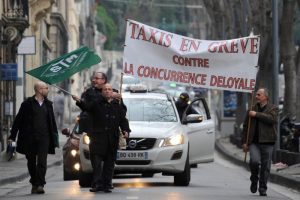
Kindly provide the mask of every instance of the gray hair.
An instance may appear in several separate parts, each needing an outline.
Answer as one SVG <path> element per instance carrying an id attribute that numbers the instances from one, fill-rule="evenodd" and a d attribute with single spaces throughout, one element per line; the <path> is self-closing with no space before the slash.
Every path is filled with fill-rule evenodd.
<path id="1" fill-rule="evenodd" d="M 258 90 L 263 89 L 264 90 L 264 94 L 269 100 L 269 89 L 265 87 L 261 87 L 259 88 L 258 89 Z"/>

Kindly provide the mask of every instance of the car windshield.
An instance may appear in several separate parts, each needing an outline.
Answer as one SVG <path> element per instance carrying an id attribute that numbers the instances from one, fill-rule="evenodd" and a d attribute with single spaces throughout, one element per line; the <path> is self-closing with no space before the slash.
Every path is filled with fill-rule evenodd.
<path id="1" fill-rule="evenodd" d="M 126 98 L 128 99 L 124 99 L 124 102 L 127 107 L 127 116 L 130 122 L 131 121 L 138 121 L 157 122 L 176 122 L 177 118 L 173 107 L 170 101 L 161 99 L 154 99 L 134 98 Z"/>

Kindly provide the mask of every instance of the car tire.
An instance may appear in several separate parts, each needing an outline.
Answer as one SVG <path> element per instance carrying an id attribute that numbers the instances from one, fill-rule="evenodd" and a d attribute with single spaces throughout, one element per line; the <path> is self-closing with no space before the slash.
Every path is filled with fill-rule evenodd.
<path id="1" fill-rule="evenodd" d="M 78 175 L 77 177 L 76 174 L 68 172 L 69 171 L 66 171 L 65 167 L 63 170 L 63 180 L 66 181 L 70 180 L 74 180 L 78 179 Z"/>
<path id="2" fill-rule="evenodd" d="M 82 187 L 91 187 L 92 179 L 92 173 L 86 173 L 81 170 L 79 172 L 79 185 Z"/>
<path id="3" fill-rule="evenodd" d="M 147 178 L 152 178 L 154 175 L 154 173 L 148 172 L 144 172 L 146 173 L 142 173 L 142 177 Z"/>
<path id="4" fill-rule="evenodd" d="M 177 186 L 188 186 L 190 182 L 190 172 L 191 174 L 190 170 L 189 157 L 188 155 L 187 157 L 184 170 L 182 173 L 176 174 L 174 176 L 174 185 Z"/>

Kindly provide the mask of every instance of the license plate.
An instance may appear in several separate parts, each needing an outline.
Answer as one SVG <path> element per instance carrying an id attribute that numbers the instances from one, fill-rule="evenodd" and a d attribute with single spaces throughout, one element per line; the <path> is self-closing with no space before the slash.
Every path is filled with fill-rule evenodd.
<path id="1" fill-rule="evenodd" d="M 122 151 L 118 151 L 117 154 L 117 160 L 148 160 L 148 152 L 131 152 L 133 151 L 126 152 Z"/>

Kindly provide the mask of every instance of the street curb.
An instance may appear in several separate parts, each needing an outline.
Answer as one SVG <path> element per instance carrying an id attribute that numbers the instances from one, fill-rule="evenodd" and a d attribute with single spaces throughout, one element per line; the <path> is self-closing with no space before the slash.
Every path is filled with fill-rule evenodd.
<path id="1" fill-rule="evenodd" d="M 224 148 L 220 141 L 220 139 L 216 139 L 215 146 L 217 151 L 219 152 L 227 158 L 232 162 L 237 165 L 245 167 L 248 171 L 249 170 L 248 165 L 248 163 L 243 161 L 244 160 L 239 159 L 233 154 L 226 150 L 226 148 Z"/>
<path id="2" fill-rule="evenodd" d="M 293 177 L 288 176 L 286 175 L 280 174 L 277 172 L 271 172 L 270 175 L 270 181 L 274 183 L 275 183 L 291 188 L 300 192 L 300 181 Z"/>
<path id="3" fill-rule="evenodd" d="M 25 173 L 23 173 L 19 175 L 17 175 L 13 177 L 8 178 L 0 180 L 0 186 L 3 185 L 16 182 L 21 181 L 28 177 L 29 175 L 29 173 L 27 172 Z M 52 163 L 47 165 L 47 169 L 48 169 L 55 166 L 60 166 L 62 164 L 62 160 L 57 160 L 59 161 L 56 161 Z"/>
<path id="4" fill-rule="evenodd" d="M 300 191 L 300 181 L 295 178 L 292 177 L 287 175 L 279 174 L 278 172 L 272 171 L 271 171 L 269 180 L 274 183 L 287 187 L 291 188 L 295 190 Z M 224 148 L 220 141 L 220 139 L 216 139 L 216 141 L 215 146 L 217 151 L 219 152 L 231 161 L 236 164 L 244 167 L 249 171 L 248 163 L 245 163 L 243 160 L 239 159 L 236 157 L 231 153 Z"/>

